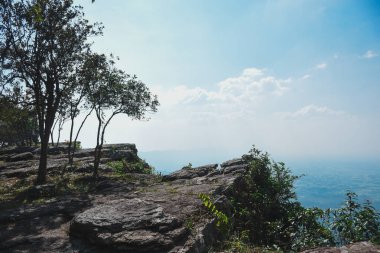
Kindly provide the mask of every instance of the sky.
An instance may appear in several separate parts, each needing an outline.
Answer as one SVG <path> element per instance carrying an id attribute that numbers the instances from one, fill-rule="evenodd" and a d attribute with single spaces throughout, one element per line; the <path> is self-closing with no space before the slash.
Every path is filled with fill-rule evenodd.
<path id="1" fill-rule="evenodd" d="M 257 1 L 213 0 L 97 0 L 92 4 L 90 0 L 73 1 L 83 6 L 86 17 L 92 22 L 102 22 L 105 27 L 103 37 L 94 38 L 94 50 L 106 54 L 112 53 L 120 57 L 117 66 L 131 74 L 135 74 L 157 95 L 161 104 L 157 113 L 148 115 L 150 120 L 132 121 L 122 114 L 117 117 L 109 125 L 105 138 L 107 143 L 135 142 L 139 151 L 173 151 L 207 153 L 211 156 L 219 154 L 238 155 L 247 152 L 253 145 L 279 157 L 319 158 L 351 158 L 370 159 L 380 157 L 380 1 L 320 0 Z M 92 117 L 79 137 L 84 147 L 95 147 L 96 120 Z"/>

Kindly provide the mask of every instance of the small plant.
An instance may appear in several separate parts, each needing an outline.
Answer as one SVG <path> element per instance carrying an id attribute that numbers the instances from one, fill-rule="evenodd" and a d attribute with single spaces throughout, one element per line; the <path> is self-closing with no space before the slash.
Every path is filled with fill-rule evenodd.
<path id="1" fill-rule="evenodd" d="M 192 233 L 194 232 L 195 224 L 193 217 L 190 216 L 186 218 L 185 223 L 185 227 Z"/>
<path id="2" fill-rule="evenodd" d="M 192 169 L 192 163 L 188 163 L 188 165 L 186 165 L 182 168 L 185 169 Z"/>
<path id="3" fill-rule="evenodd" d="M 200 192 L 199 197 L 202 201 L 203 204 L 211 214 L 217 218 L 217 222 L 216 225 L 218 228 L 222 228 L 223 230 L 227 228 L 229 223 L 229 220 L 226 214 L 225 214 L 221 211 L 217 209 L 215 205 L 212 201 L 210 196 L 206 194 Z"/>
<path id="4" fill-rule="evenodd" d="M 74 141 L 74 146 L 76 150 L 81 150 L 82 149 L 81 142 L 80 141 L 76 141 L 75 143 Z"/>
<path id="5" fill-rule="evenodd" d="M 125 163 L 122 159 L 122 161 L 112 161 L 107 163 L 107 165 L 113 169 L 116 174 L 125 174 Z"/>

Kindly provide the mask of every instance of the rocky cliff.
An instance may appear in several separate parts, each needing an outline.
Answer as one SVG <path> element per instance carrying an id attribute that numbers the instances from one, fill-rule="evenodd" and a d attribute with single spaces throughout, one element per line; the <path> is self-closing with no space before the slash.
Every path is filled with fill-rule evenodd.
<path id="1" fill-rule="evenodd" d="M 110 161 L 122 161 L 130 163 L 142 162 L 138 156 L 136 147 L 132 144 L 105 145 L 99 181 L 94 185 L 90 183 L 89 177 L 92 168 L 93 150 L 82 150 L 75 155 L 74 166 L 67 166 L 65 157 L 66 147 L 50 148 L 48 172 L 50 184 L 36 187 L 31 184 L 36 175 L 39 149 L 30 148 L 4 149 L 0 151 L 0 192 L 1 198 L 0 211 L 0 252 L 154 252 L 207 252 L 210 247 L 221 235 L 216 228 L 214 218 L 204 207 L 199 197 L 200 193 L 209 194 L 215 201 L 216 208 L 229 215 L 233 212 L 227 197 L 231 191 L 238 190 L 240 181 L 247 167 L 243 159 L 230 160 L 220 165 L 212 164 L 196 168 L 184 168 L 166 176 L 131 173 L 127 171 L 116 173 Z M 321 248 L 321 251 L 307 251 L 310 252 L 344 252 Z M 348 252 L 357 252 L 346 248 Z M 366 252 L 380 252 L 378 251 L 362 251 Z M 379 250 L 371 245 L 374 250 Z"/>
<path id="2" fill-rule="evenodd" d="M 219 209 L 229 212 L 229 204 L 225 195 L 236 186 L 245 166 L 239 159 L 223 164 L 221 170 L 216 163 L 196 168 L 185 168 L 167 176 L 151 175 L 125 172 L 122 176 L 115 176 L 107 162 L 124 159 L 132 163 L 139 160 L 135 146 L 130 144 L 105 145 L 102 161 L 102 175 L 96 185 L 90 190 L 81 192 L 59 190 L 57 185 L 63 182 L 59 180 L 60 176 L 68 182 L 74 180 L 86 182 L 91 172 L 93 150 L 82 150 L 76 154 L 73 167 L 66 167 L 65 148 L 52 148 L 49 152 L 49 164 L 48 169 L 50 181 L 57 180 L 58 184 L 52 184 L 35 187 L 30 185 L 25 187 L 23 183 L 32 181 L 36 173 L 39 149 L 27 148 L 1 150 L 0 174 L 3 197 L 13 193 L 17 186 L 23 188 L 12 198 L 3 198 L 1 205 L 2 211 L 0 215 L 0 251 L 5 252 L 126 252 L 205 252 L 218 236 L 218 232 L 215 228 L 213 219 L 203 207 L 198 195 L 204 193 L 215 197 Z"/>

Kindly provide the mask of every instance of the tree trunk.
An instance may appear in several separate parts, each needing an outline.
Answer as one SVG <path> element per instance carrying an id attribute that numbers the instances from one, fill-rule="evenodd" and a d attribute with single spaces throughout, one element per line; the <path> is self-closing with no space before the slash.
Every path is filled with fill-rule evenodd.
<path id="1" fill-rule="evenodd" d="M 97 142 L 95 150 L 94 165 L 93 173 L 93 177 L 94 181 L 96 181 L 98 177 L 98 167 L 99 167 L 101 151 L 102 147 L 102 143 L 100 143 L 100 135 L 101 131 L 102 121 L 99 110 L 96 111 L 96 112 L 98 120 L 97 138 Z"/>
<path id="2" fill-rule="evenodd" d="M 74 140 L 74 145 L 72 149 L 71 158 L 71 160 L 73 160 L 77 146 L 76 146 L 79 134 L 83 126 L 87 119 L 90 115 L 94 109 L 95 108 L 91 108 L 91 109 L 82 122 L 76 134 L 76 136 Z"/>
<path id="3" fill-rule="evenodd" d="M 38 174 L 36 184 L 39 185 L 44 184 L 46 183 L 47 165 L 47 155 L 49 138 L 47 137 L 46 137 L 41 140 L 41 146 L 39 163 Z"/>
<path id="4" fill-rule="evenodd" d="M 72 151 L 73 137 L 74 120 L 74 118 L 71 114 L 70 119 L 71 117 L 70 137 L 69 138 L 68 155 L 69 163 L 71 166 L 73 163 L 73 157 L 74 155 Z M 74 147 L 76 145 L 75 141 L 74 143 Z"/>
<path id="5" fill-rule="evenodd" d="M 102 146 L 100 145 L 98 145 L 95 150 L 95 155 L 94 164 L 93 175 L 94 181 L 96 181 L 98 177 L 98 170 L 100 162 Z"/>

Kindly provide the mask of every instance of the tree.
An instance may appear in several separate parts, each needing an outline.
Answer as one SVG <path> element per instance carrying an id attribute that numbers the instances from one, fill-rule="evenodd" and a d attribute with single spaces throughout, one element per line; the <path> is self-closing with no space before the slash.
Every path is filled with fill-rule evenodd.
<path id="1" fill-rule="evenodd" d="M 98 121 L 96 149 L 95 147 L 94 169 L 93 174 L 95 180 L 98 175 L 98 169 L 100 161 L 102 147 L 104 142 L 105 130 L 113 118 L 119 114 L 125 114 L 133 119 L 139 120 L 144 119 L 147 112 L 156 112 L 159 104 L 156 96 L 152 95 L 146 85 L 137 79 L 136 76 L 131 76 L 116 68 L 113 58 L 109 59 L 104 55 L 94 54 L 86 60 L 86 69 L 91 71 L 84 72 L 82 76 L 84 82 L 88 83 L 84 86 L 88 88 L 86 92 L 87 103 L 95 110 Z"/>
<path id="2" fill-rule="evenodd" d="M 77 145 L 77 140 L 80 132 L 84 124 L 89 116 L 93 110 L 93 106 L 83 102 L 86 96 L 86 92 L 89 90 L 87 86 L 88 82 L 81 76 L 86 76 L 87 71 L 94 71 L 91 69 L 86 69 L 87 65 L 85 59 L 76 69 L 76 74 L 72 76 L 70 82 L 74 84 L 73 89 L 66 94 L 65 95 L 66 106 L 68 113 L 68 117 L 70 120 L 70 131 L 69 135 L 68 156 L 69 164 L 72 165 L 75 152 Z M 88 110 L 88 111 L 85 117 L 82 121 L 73 141 L 75 118 L 80 114 L 81 110 Z M 87 57 L 91 57 L 90 53 Z"/>
<path id="3" fill-rule="evenodd" d="M 47 152 L 50 134 L 63 95 L 73 87 L 69 79 L 74 72 L 75 67 L 89 51 L 91 45 L 88 41 L 89 36 L 101 34 L 102 27 L 97 24 L 91 25 L 84 17 L 81 7 L 73 6 L 73 0 L 0 0 L 0 40 L 1 72 L 0 76 L 3 81 L 1 89 L 2 94 L 10 95 L 16 86 L 23 92 L 30 92 L 32 96 L 32 102 L 37 114 L 41 147 L 41 152 L 36 184 L 42 184 L 46 182 Z"/>
<path id="4" fill-rule="evenodd" d="M 38 131 L 35 112 L 33 108 L 27 107 L 22 107 L 18 105 L 13 104 L 9 99 L 0 96 L 0 146 L 11 145 L 31 145 L 36 144 L 38 140 Z"/>

